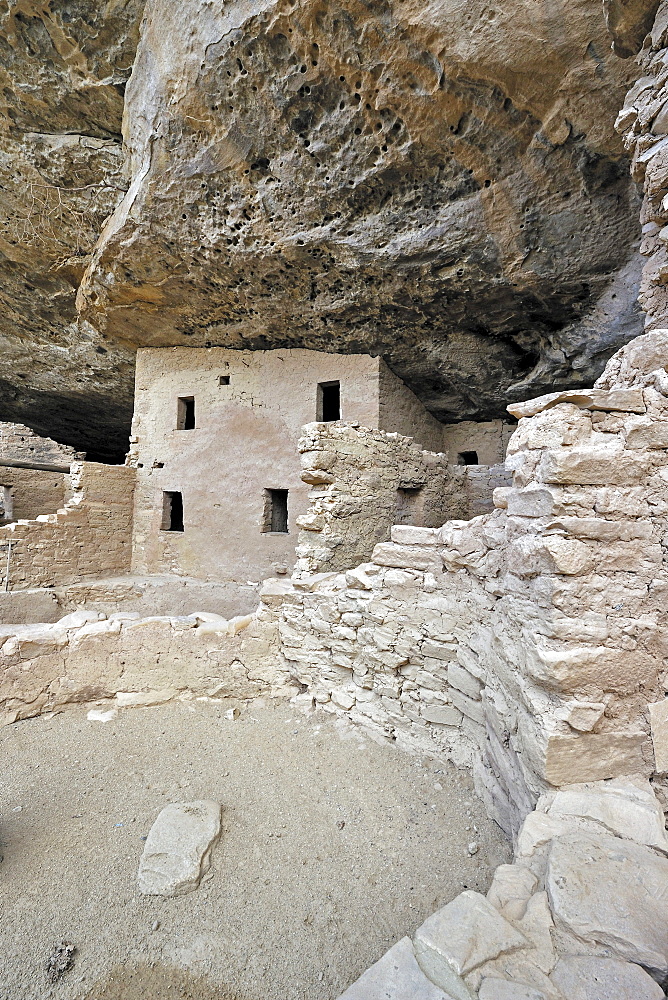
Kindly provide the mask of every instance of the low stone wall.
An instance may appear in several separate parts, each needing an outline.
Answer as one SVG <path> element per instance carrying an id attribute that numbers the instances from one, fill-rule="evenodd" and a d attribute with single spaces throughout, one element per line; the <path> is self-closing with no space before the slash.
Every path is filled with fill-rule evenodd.
<path id="1" fill-rule="evenodd" d="M 512 486 L 512 473 L 503 463 L 491 466 L 482 465 L 458 467 L 453 470 L 456 478 L 459 472 L 462 482 L 462 486 L 466 499 L 466 518 L 471 518 L 490 512 L 494 509 L 494 489 Z"/>
<path id="2" fill-rule="evenodd" d="M 140 618 L 138 614 L 120 612 L 110 616 L 79 610 L 50 625 L 0 626 L 0 720 L 7 724 L 69 704 L 109 699 L 121 707 L 156 704 L 184 695 L 224 699 L 249 699 L 261 693 L 294 693 L 295 687 L 286 671 L 281 670 L 277 628 L 262 615 L 240 617 L 227 621 L 217 615 L 204 612 L 192 616 Z"/>
<path id="3" fill-rule="evenodd" d="M 340 1000 L 368 1000 L 372 997 L 412 998 L 423 1000 L 662 1000 L 668 976 L 668 858 L 668 845 L 661 808 L 647 782 L 618 781 L 586 785 L 574 785 L 542 797 L 524 822 L 516 842 L 514 864 L 499 866 L 486 897 L 468 889 L 426 920 L 412 938 L 403 938 L 341 996 Z"/>
<path id="4" fill-rule="evenodd" d="M 389 539 L 391 526 L 399 521 L 435 527 L 451 516 L 464 516 L 466 499 L 443 454 L 424 451 L 410 438 L 349 423 L 306 424 L 299 445 L 302 468 L 302 480 L 310 485 L 309 508 L 296 522 L 300 529 L 295 570 L 298 575 L 348 568 L 370 557 L 375 544 Z"/>
<path id="5" fill-rule="evenodd" d="M 39 515 L 35 520 L 20 520 L 0 528 L 0 587 L 6 587 L 6 565 L 7 543 L 11 542 L 9 590 L 17 590 L 64 585 L 81 579 L 117 575 L 129 572 L 131 556 L 131 531 L 134 470 L 121 466 L 109 466 L 93 463 L 77 463 L 72 466 L 71 482 L 72 494 L 65 506 L 52 514 Z"/>

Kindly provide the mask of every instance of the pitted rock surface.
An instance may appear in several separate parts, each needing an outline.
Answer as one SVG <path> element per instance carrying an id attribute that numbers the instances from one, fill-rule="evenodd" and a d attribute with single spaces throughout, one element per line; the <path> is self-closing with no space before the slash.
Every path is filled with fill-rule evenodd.
<path id="1" fill-rule="evenodd" d="M 137 344 L 250 347 L 294 346 L 379 353 L 443 420 L 500 416 L 508 400 L 593 380 L 609 353 L 642 328 L 636 308 L 638 212 L 626 155 L 612 125 L 637 68 L 612 53 L 601 0 L 582 0 L 565 8 L 512 3 L 497 9 L 481 2 L 399 0 L 372 5 L 346 0 L 324 6 L 315 0 L 232 2 L 219 11 L 200 0 L 150 0 L 125 101 L 126 163 L 120 145 L 124 85 L 135 57 L 142 3 L 132 0 L 110 7 L 25 2 L 0 17 L 5 86 L 11 97 L 4 113 L 5 149 L 0 165 L 2 200 L 8 221 L 0 225 L 3 254 L 3 387 L 1 413 L 99 456 L 122 453 L 129 424 L 133 349 Z M 121 203 L 90 256 L 105 216 Z M 87 267 L 79 297 L 79 319 L 73 297 Z M 34 96 L 37 65 L 43 101 Z"/>

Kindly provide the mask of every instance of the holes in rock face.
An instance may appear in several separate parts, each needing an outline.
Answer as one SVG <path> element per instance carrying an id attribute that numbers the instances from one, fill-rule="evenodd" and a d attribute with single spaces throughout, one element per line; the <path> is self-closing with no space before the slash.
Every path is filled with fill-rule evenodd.
<path id="1" fill-rule="evenodd" d="M 265 495 L 262 533 L 288 533 L 288 489 L 273 489 L 269 488 L 264 491 Z"/>
<path id="2" fill-rule="evenodd" d="M 340 386 L 340 381 L 318 383 L 317 392 L 316 417 L 317 421 L 326 422 L 341 420 Z"/>
<path id="3" fill-rule="evenodd" d="M 187 397 L 179 397 L 177 401 L 177 421 L 176 430 L 188 430 L 195 429 L 195 400 L 192 395 Z"/>
<path id="4" fill-rule="evenodd" d="M 218 385 L 222 387 L 222 386 L 226 386 L 230 385 L 230 375 L 220 375 L 218 379 Z"/>
<path id="5" fill-rule="evenodd" d="M 470 466 L 479 464 L 477 451 L 473 450 L 466 450 L 458 453 L 457 460 L 457 464 L 463 466 Z"/>
<path id="6" fill-rule="evenodd" d="M 161 530 L 167 531 L 184 532 L 184 519 L 183 500 L 182 493 L 178 491 L 164 491 L 163 496 L 162 513 Z"/>

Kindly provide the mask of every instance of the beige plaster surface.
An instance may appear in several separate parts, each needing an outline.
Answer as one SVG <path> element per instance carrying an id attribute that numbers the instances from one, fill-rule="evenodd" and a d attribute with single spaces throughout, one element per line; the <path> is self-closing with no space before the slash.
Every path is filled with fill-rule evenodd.
<path id="1" fill-rule="evenodd" d="M 386 386 L 382 411 L 385 430 L 406 430 L 411 421 L 422 437 L 433 436 L 439 426 L 404 385 L 378 359 L 365 355 L 340 355 L 305 350 L 239 351 L 222 348 L 147 348 L 138 352 L 135 413 L 131 457 L 138 470 L 135 500 L 133 573 L 179 573 L 211 580 L 256 581 L 292 568 L 297 537 L 296 518 L 307 510 L 308 486 L 302 481 L 298 445 L 302 425 L 316 421 L 318 383 L 340 381 L 342 420 L 377 429 L 380 422 L 382 386 Z M 288 489 L 288 534 L 263 531 L 266 489 Z M 162 531 L 162 496 L 165 491 L 180 491 L 184 497 L 184 532 Z M 195 397 L 195 429 L 176 430 L 178 397 Z M 220 385 L 221 376 L 230 378 L 228 385 Z"/>

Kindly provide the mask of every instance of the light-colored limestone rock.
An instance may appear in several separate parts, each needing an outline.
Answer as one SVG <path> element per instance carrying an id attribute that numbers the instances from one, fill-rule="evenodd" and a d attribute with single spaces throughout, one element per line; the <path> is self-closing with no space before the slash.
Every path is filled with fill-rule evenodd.
<path id="1" fill-rule="evenodd" d="M 138 887 L 140 892 L 147 895 L 178 896 L 196 889 L 210 865 L 211 852 L 220 834 L 221 806 L 210 800 L 200 800 L 191 802 L 170 804 L 162 810 L 150 830 L 144 848 L 138 871 Z"/>
<path id="2" fill-rule="evenodd" d="M 429 918 L 417 931 L 415 937 L 416 954 L 421 967 L 431 979 L 457 1000 L 470 1000 L 470 992 L 461 979 L 479 966 L 502 954 L 528 945 L 527 939 L 511 924 L 480 894 L 467 890 Z"/>
<path id="3" fill-rule="evenodd" d="M 503 864 L 496 869 L 487 897 L 488 901 L 493 904 L 506 919 L 513 921 L 523 918 L 525 914 L 528 901 L 533 894 L 537 884 L 537 878 L 526 868 L 512 864 Z"/>
<path id="4" fill-rule="evenodd" d="M 410 938 L 405 937 L 392 947 L 389 951 L 342 994 L 339 1000 L 394 1000 L 450 1000 L 449 996 L 431 982 L 424 974 L 417 963 Z"/>
<path id="5" fill-rule="evenodd" d="M 566 821 L 570 817 L 596 821 L 608 831 L 618 836 L 668 853 L 668 839 L 663 812 L 648 782 L 628 782 L 618 779 L 593 785 L 579 785 L 563 788 L 552 797 L 547 809 L 548 816 Z"/>
<path id="6" fill-rule="evenodd" d="M 489 977 L 484 979 L 479 991 L 479 1000 L 548 1000 L 545 993 L 530 986 L 502 979 Z"/>
<path id="7" fill-rule="evenodd" d="M 580 956 L 564 956 L 558 962 L 550 978 L 568 1000 L 664 1000 L 664 991 L 640 966 L 616 959 Z"/>
<path id="8" fill-rule="evenodd" d="M 653 703 L 648 705 L 651 727 L 651 732 L 656 771 L 661 774 L 668 772 L 668 697 L 659 702 Z"/>
<path id="9" fill-rule="evenodd" d="M 566 834 L 553 841 L 549 852 L 546 885 L 555 921 L 584 941 L 609 946 L 617 956 L 642 965 L 663 977 L 668 973 L 668 861 L 648 848 L 609 836 L 585 834 Z"/>

